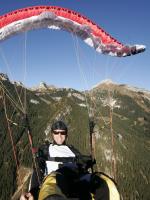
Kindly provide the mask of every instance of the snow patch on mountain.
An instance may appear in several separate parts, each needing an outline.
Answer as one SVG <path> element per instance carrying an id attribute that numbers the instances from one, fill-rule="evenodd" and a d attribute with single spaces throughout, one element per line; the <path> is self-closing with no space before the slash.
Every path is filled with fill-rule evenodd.
<path id="1" fill-rule="evenodd" d="M 81 107 L 87 107 L 86 104 L 80 103 L 82 104 L 77 104 Z"/>
<path id="2" fill-rule="evenodd" d="M 104 99 L 102 97 L 101 100 L 104 107 L 107 106 L 109 106 L 111 109 L 116 108 L 120 108 L 121 106 L 120 107 L 120 102 L 116 101 L 118 100 L 113 98 L 113 97 L 109 97 Z"/>
<path id="3" fill-rule="evenodd" d="M 32 99 L 31 98 L 30 102 L 37 105 L 38 103 L 39 105 L 39 101 Z"/>
<path id="4" fill-rule="evenodd" d="M 111 161 L 112 155 L 112 151 L 108 149 L 105 149 L 104 152 L 105 157 L 107 161 Z"/>
<path id="5" fill-rule="evenodd" d="M 58 96 L 56 97 L 52 97 L 52 99 L 56 101 L 59 101 L 63 98 Z"/>
<path id="6" fill-rule="evenodd" d="M 72 97 L 72 96 L 82 101 L 85 101 L 85 98 L 82 94 L 78 93 L 74 93 L 76 92 L 72 93 L 70 92 L 69 94 L 68 92 L 68 97 Z"/>

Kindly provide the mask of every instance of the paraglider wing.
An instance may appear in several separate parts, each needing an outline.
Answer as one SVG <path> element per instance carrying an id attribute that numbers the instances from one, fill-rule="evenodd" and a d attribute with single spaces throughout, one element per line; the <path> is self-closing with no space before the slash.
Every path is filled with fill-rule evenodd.
<path id="1" fill-rule="evenodd" d="M 122 44 L 112 37 L 101 28 L 89 19 L 78 13 L 71 10 L 59 7 L 53 6 L 33 6 L 35 7 L 30 7 L 17 10 L 4 15 L 0 17 L 0 41 L 4 40 L 12 36 L 12 35 L 34 29 L 42 28 L 46 27 L 54 29 L 60 29 L 68 31 L 78 36 L 97 51 L 104 54 L 108 54 L 112 56 L 116 56 L 121 57 L 133 55 L 144 51 L 146 46 L 142 45 L 126 46 Z"/>

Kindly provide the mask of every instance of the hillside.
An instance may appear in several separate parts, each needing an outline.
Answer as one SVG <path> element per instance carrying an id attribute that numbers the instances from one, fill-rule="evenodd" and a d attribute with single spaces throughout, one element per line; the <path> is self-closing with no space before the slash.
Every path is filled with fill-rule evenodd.
<path id="1" fill-rule="evenodd" d="M 68 143 L 72 144 L 78 148 L 84 154 L 90 154 L 89 135 L 89 116 L 96 124 L 94 129 L 95 143 L 95 152 L 97 163 L 97 169 L 106 173 L 116 178 L 122 199 L 149 199 L 150 194 L 149 190 L 150 180 L 149 174 L 150 170 L 149 166 L 150 160 L 149 154 L 150 148 L 150 92 L 141 89 L 135 88 L 125 85 L 118 85 L 111 82 L 104 82 L 89 91 L 83 92 L 72 89 L 60 88 L 56 88 L 53 86 L 48 86 L 44 83 L 38 88 L 27 89 L 21 84 L 15 83 L 11 83 L 7 77 L 0 80 L 0 143 L 1 147 L 0 156 L 0 173 L 1 177 L 0 184 L 0 200 L 14 199 L 17 199 L 21 186 L 27 181 L 32 169 L 32 156 L 30 145 L 28 138 L 26 122 L 25 117 L 25 113 L 27 113 L 33 141 L 35 147 L 37 147 L 44 141 L 49 138 L 50 126 L 55 119 L 62 119 L 69 125 L 69 138 Z M 12 136 L 17 155 L 17 161 L 14 160 L 11 137 Z M 15 193 L 16 189 L 19 192 Z"/>
<path id="2" fill-rule="evenodd" d="M 97 125 L 95 130 L 96 142 L 96 158 L 98 163 L 98 169 L 104 171 L 109 174 L 116 176 L 116 179 L 122 194 L 122 199 L 149 199 L 150 194 L 149 190 L 150 180 L 149 173 L 150 168 L 148 167 L 150 162 L 149 152 L 150 148 L 150 111 L 149 113 L 150 105 L 150 92 L 135 88 L 124 85 L 118 85 L 107 82 L 101 84 L 95 88 L 90 92 L 90 96 L 94 98 L 95 109 L 94 110 L 95 121 Z M 114 144 L 112 147 L 112 134 L 114 138 Z M 111 125 L 110 119 L 113 121 Z"/>

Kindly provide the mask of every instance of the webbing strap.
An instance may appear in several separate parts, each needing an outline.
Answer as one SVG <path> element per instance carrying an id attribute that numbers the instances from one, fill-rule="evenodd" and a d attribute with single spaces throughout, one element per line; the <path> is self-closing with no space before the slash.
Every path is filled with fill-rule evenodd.
<path id="1" fill-rule="evenodd" d="M 71 162 L 75 162 L 76 160 L 76 158 L 74 157 L 49 157 L 48 160 L 49 161 L 64 162 L 62 163 L 68 162 L 66 163 Z"/>

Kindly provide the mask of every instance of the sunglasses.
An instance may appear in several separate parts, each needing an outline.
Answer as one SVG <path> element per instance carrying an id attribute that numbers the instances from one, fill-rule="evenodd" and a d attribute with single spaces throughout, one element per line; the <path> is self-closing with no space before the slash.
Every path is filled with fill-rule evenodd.
<path id="1" fill-rule="evenodd" d="M 60 131 L 53 131 L 53 134 L 56 135 L 60 134 L 63 135 L 67 135 L 67 132 L 62 130 L 58 130 Z"/>

